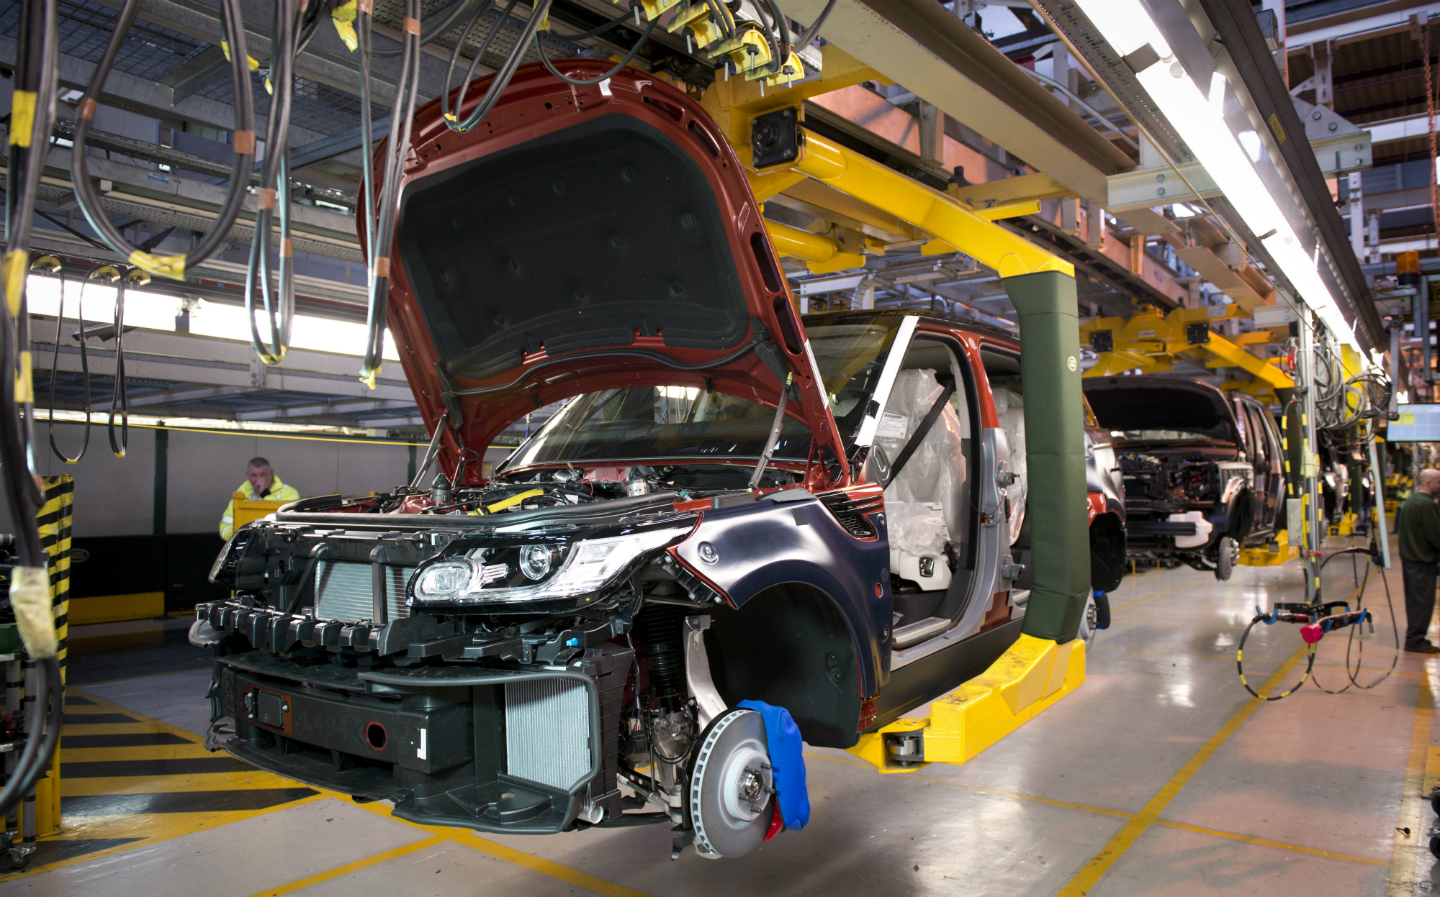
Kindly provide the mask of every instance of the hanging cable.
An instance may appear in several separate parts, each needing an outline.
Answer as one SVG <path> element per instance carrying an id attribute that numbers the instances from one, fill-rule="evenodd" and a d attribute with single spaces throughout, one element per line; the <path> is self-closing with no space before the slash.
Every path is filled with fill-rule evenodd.
<path id="1" fill-rule="evenodd" d="M 43 500 L 35 479 L 33 443 L 33 387 L 28 308 L 25 292 L 29 262 L 29 239 L 54 116 L 58 59 L 57 0 L 21 4 L 7 160 L 7 189 L 5 193 L 6 249 L 0 271 L 5 297 L 6 321 L 0 329 L 0 353 L 6 371 L 0 378 L 0 466 L 22 567 L 44 571 L 47 563 L 34 523 L 35 509 Z"/>
<path id="2" fill-rule="evenodd" d="M 821 29 L 836 6 L 837 0 L 828 0 L 826 5 L 811 26 L 805 30 L 795 46 L 796 51 L 802 51 L 815 43 L 820 35 Z"/>
<path id="3" fill-rule="evenodd" d="M 386 148 L 379 201 L 375 201 L 373 177 L 366 177 L 366 215 L 374 214 L 374 223 L 367 222 L 367 257 L 370 267 L 366 343 L 361 369 L 361 380 L 372 388 L 382 363 L 390 273 L 391 252 L 399 209 L 399 186 L 410 141 L 420 68 L 420 0 L 405 0 L 404 48 Z M 371 13 L 362 9 L 357 18 L 361 40 L 362 90 L 362 106 L 368 107 L 368 61 Z M 374 160 L 368 157 L 363 164 L 368 169 Z M 540 0 L 548 10 L 549 0 Z M 543 17 L 543 11 L 537 9 L 537 17 Z"/>
<path id="4" fill-rule="evenodd" d="M 91 383 L 86 342 L 84 338 L 83 295 L 88 278 L 82 279 L 77 304 L 77 320 L 80 336 L 81 380 L 84 397 L 85 424 L 81 449 L 74 458 L 67 456 L 58 446 L 55 435 L 55 393 L 58 376 L 58 362 L 63 335 L 65 294 L 66 281 L 63 268 L 57 258 L 48 255 L 38 258 L 32 265 L 32 270 L 44 270 L 56 276 L 59 282 L 60 293 L 56 324 L 56 331 L 49 382 L 49 395 L 47 421 L 49 444 L 55 456 L 66 464 L 77 464 L 84 456 L 88 448 L 92 423 Z"/>
<path id="5" fill-rule="evenodd" d="M 265 365 L 277 365 L 283 361 L 290 337 L 294 308 L 293 252 L 289 237 L 289 215 L 288 140 L 290 115 L 293 103 L 293 69 L 296 32 L 300 14 L 296 0 L 276 0 L 274 21 L 274 54 L 270 75 L 273 92 L 267 127 L 266 151 L 257 198 L 255 224 L 245 277 L 245 307 L 254 351 Z M 278 222 L 281 230 L 277 285 L 272 277 L 270 252 L 274 226 Z M 262 339 L 255 316 L 255 294 L 258 287 L 270 339 Z"/>
<path id="6" fill-rule="evenodd" d="M 629 64 L 648 40 L 659 20 L 656 18 L 651 20 L 628 53 L 609 70 L 593 78 L 581 79 L 572 78 L 561 73 L 544 53 L 538 32 L 534 36 L 535 49 L 541 61 L 552 75 L 568 84 L 576 86 L 592 86 L 612 77 Z"/>
<path id="7" fill-rule="evenodd" d="M 12 568 L 9 600 L 28 654 L 40 665 L 36 697 L 25 729 L 26 739 L 0 797 L 0 814 L 6 814 L 31 792 L 56 752 L 63 714 L 63 691 L 51 596 L 49 559 L 40 541 L 35 514 L 43 499 L 34 475 L 32 362 L 25 291 L 28 274 L 30 234 L 55 111 L 58 53 L 57 0 L 20 4 L 6 174 L 5 221 L 6 248 L 0 268 L 0 286 L 4 292 L 4 321 L 0 328 L 0 358 L 5 372 L 0 377 L 0 466 L 19 564 Z"/>
<path id="8" fill-rule="evenodd" d="M 98 106 L 98 99 L 112 68 L 115 58 L 139 11 L 141 0 L 126 0 L 104 52 L 92 75 L 77 109 L 77 119 L 72 152 L 72 178 L 76 199 L 87 221 L 109 247 L 145 272 L 180 280 L 186 271 L 218 252 L 241 211 L 255 156 L 253 101 L 240 0 L 221 0 L 222 46 L 230 60 L 235 109 L 234 152 L 229 188 L 212 228 L 188 253 L 160 257 L 131 244 L 105 213 L 88 170 L 86 146 L 90 125 Z"/>

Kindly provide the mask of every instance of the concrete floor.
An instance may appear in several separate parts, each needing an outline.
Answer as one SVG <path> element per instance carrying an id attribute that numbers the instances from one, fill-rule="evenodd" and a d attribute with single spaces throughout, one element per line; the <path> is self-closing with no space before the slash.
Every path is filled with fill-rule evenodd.
<path id="1" fill-rule="evenodd" d="M 1372 690 L 1325 695 L 1311 682 L 1289 699 L 1264 704 L 1249 698 L 1235 675 L 1235 645 L 1256 604 L 1297 598 L 1300 574 L 1294 566 L 1238 569 L 1229 584 L 1184 568 L 1130 577 L 1114 595 L 1114 625 L 1092 647 L 1085 686 L 962 768 L 932 764 L 911 774 L 881 776 L 841 750 L 807 751 L 812 822 L 743 858 L 712 863 L 689 853 L 671 863 L 665 827 L 598 830 L 547 837 L 483 836 L 395 821 L 381 804 L 362 806 L 208 754 L 198 743 L 210 711 L 203 697 L 209 674 L 194 667 L 190 649 L 156 624 L 71 632 L 77 670 L 62 747 L 65 829 L 43 843 L 28 872 L 0 878 L 0 896 L 104 894 L 108 897 L 392 894 L 656 895 L 765 894 L 1124 895 L 1368 895 L 1429 893 L 1440 880 L 1425 842 L 1435 816 L 1419 796 L 1440 780 L 1440 746 L 1432 704 L 1440 683 L 1435 660 L 1403 654 L 1396 672 Z M 1305 669 L 1297 626 L 1258 628 L 1245 653 L 1250 683 L 1290 687 Z M 1365 594 L 1378 616 L 1361 683 L 1388 669 L 1393 650 L 1383 588 L 1377 578 Z M 1314 671 L 1328 689 L 1345 683 L 1343 636 L 1323 640 Z M 1327 576 L 1327 596 L 1338 600 L 1354 589 L 1339 561 Z M 1398 570 L 1389 579 L 1402 615 Z"/>

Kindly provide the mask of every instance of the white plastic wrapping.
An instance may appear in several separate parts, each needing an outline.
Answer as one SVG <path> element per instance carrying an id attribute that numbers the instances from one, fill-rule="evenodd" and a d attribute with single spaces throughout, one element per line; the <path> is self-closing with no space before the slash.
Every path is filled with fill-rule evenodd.
<path id="1" fill-rule="evenodd" d="M 993 386 L 992 393 L 1001 428 L 1005 431 L 1009 448 L 1009 470 L 1016 475 L 1016 480 L 1004 490 L 1009 498 L 1011 508 L 1009 541 L 1012 545 L 1019 537 L 1024 518 L 1025 504 L 1028 491 L 1028 472 L 1026 460 L 1026 444 L 1023 394 L 1006 386 Z"/>
<path id="2" fill-rule="evenodd" d="M 930 592 L 947 589 L 952 577 L 944 548 L 953 535 L 963 533 L 963 484 L 967 473 L 962 440 L 963 428 L 953 405 L 947 403 L 938 419 L 885 492 L 892 572 Z M 900 371 L 877 429 L 876 442 L 894 464 L 910 437 L 944 391 L 933 369 Z"/>
<path id="3" fill-rule="evenodd" d="M 962 441 L 962 426 L 952 404 L 948 404 L 912 456 L 885 490 L 887 513 L 898 503 L 940 503 L 940 520 L 949 533 L 963 533 L 963 509 L 958 499 L 967 473 Z M 876 441 L 893 464 L 908 440 L 943 391 L 933 369 L 902 370 L 898 375 L 877 430 Z M 895 515 L 890 511 L 891 538 L 894 538 Z"/>
<path id="4" fill-rule="evenodd" d="M 892 550 L 904 550 L 919 556 L 943 556 L 944 546 L 948 538 L 948 532 L 938 503 L 887 501 L 886 506 L 888 534 Z"/>
<path id="5" fill-rule="evenodd" d="M 58 642 L 54 624 L 49 573 L 46 568 L 16 566 L 12 571 L 9 596 L 20 632 L 30 656 L 35 659 L 54 658 L 58 653 Z"/>

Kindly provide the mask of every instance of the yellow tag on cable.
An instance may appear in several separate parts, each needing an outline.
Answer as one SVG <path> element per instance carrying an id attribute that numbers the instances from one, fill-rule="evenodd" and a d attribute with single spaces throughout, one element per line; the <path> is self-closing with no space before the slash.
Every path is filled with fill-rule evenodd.
<path id="1" fill-rule="evenodd" d="M 12 317 L 18 317 L 24 295 L 29 257 L 27 252 L 17 251 L 6 252 L 0 264 L 0 281 L 3 281 L 6 302 Z"/>
<path id="2" fill-rule="evenodd" d="M 332 12 L 332 21 L 339 37 L 351 52 L 355 52 L 358 47 L 358 37 L 354 26 L 354 22 L 357 16 L 357 5 L 356 0 L 348 0 Z"/>
<path id="3" fill-rule="evenodd" d="M 16 567 L 12 569 L 9 596 L 21 636 L 31 659 L 45 659 L 57 657 L 58 644 L 52 607 L 50 577 L 47 569 L 43 567 Z"/>
<path id="4" fill-rule="evenodd" d="M 9 136 L 9 144 L 21 147 L 31 146 L 37 100 L 37 93 L 30 91 L 15 90 L 13 94 Z"/>
<path id="5" fill-rule="evenodd" d="M 247 56 L 248 67 L 250 71 L 258 71 L 260 64 L 253 56 Z M 226 61 L 230 61 L 231 57 L 228 41 L 222 40 L 220 45 Z"/>
<path id="6" fill-rule="evenodd" d="M 180 281 L 184 276 L 186 256 L 182 254 L 171 256 L 156 256 L 141 250 L 137 250 L 129 256 L 128 260 L 132 265 L 153 276 L 160 276 Z"/>
<path id="7" fill-rule="evenodd" d="M 361 375 L 359 379 L 361 383 L 365 385 L 368 389 L 373 390 L 376 388 L 376 377 L 379 371 L 379 368 L 371 370 L 362 370 Z"/>
<path id="8" fill-rule="evenodd" d="M 16 372 L 15 395 L 16 404 L 34 403 L 33 380 L 33 359 L 31 351 L 21 351 L 20 356 L 20 369 Z"/>

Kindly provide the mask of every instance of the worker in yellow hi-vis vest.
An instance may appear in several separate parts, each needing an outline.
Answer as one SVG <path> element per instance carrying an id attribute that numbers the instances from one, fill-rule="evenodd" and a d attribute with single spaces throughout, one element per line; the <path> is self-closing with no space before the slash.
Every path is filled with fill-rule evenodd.
<path id="1" fill-rule="evenodd" d="M 295 488 L 286 484 L 275 474 L 269 461 L 262 457 L 255 457 L 248 462 L 246 473 L 247 480 L 234 490 L 234 494 L 244 494 L 248 500 L 266 501 L 282 503 L 298 500 L 301 496 Z M 234 532 L 234 501 L 233 495 L 218 526 L 221 538 L 229 539 Z"/>

